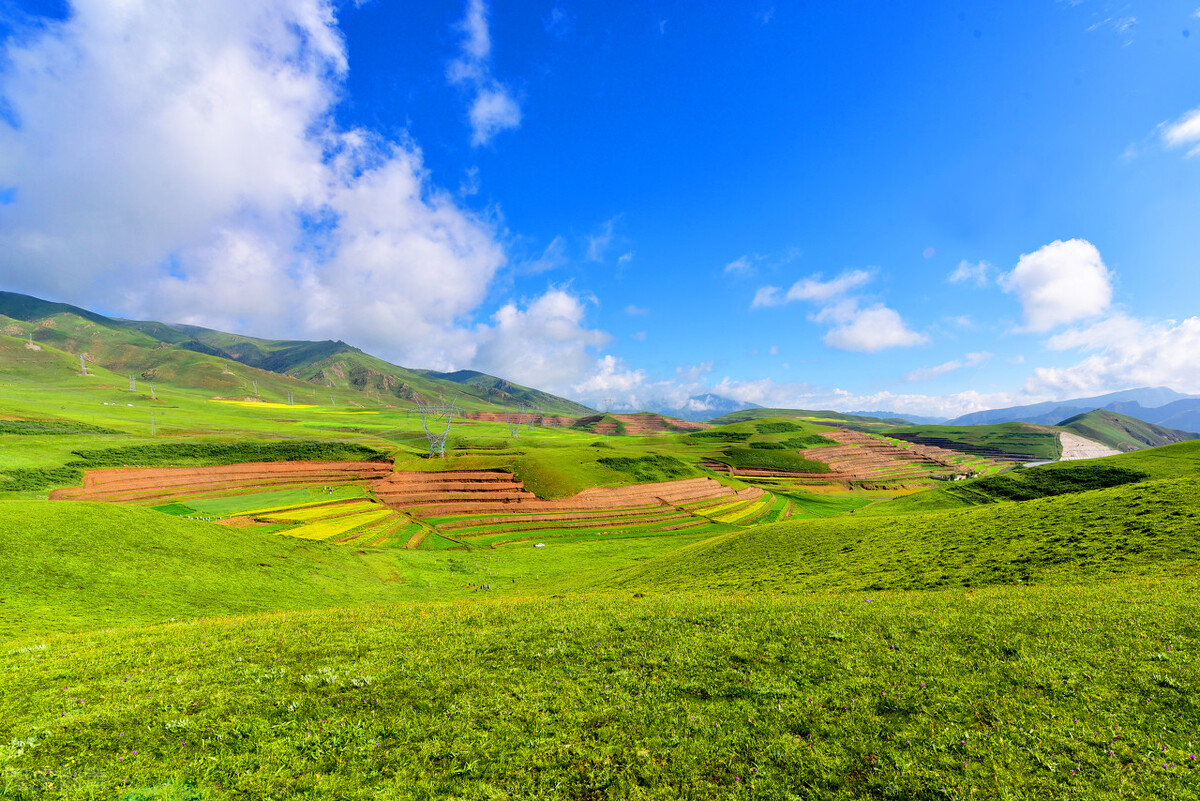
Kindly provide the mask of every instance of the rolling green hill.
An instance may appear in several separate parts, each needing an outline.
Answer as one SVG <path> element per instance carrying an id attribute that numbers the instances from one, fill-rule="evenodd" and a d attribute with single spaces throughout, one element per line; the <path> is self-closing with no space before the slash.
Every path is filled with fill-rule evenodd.
<path id="1" fill-rule="evenodd" d="M 1052 463 L 1032 468 L 1015 468 L 1002 474 L 964 481 L 875 504 L 861 511 L 861 515 L 891 515 L 959 508 L 1005 501 L 1026 500 L 1116 486 L 1152 479 L 1173 478 L 1200 474 L 1200 441 L 1191 441 L 1093 460 Z"/>
<path id="2" fill-rule="evenodd" d="M 1199 438 L 1200 434 L 1176 430 L 1145 422 L 1129 416 L 1102 409 L 1097 409 L 1062 421 L 1057 426 L 1121 451 L 1131 451 Z"/>
<path id="3" fill-rule="evenodd" d="M 908 515 L 841 518 L 771 524 L 720 536 L 656 559 L 604 581 L 605 586 L 661 592 L 690 591 L 869 591 L 1042 582 L 1092 580 L 1165 571 L 1187 573 L 1200 567 L 1200 477 L 1194 475 L 1026 501 Z"/>
<path id="4" fill-rule="evenodd" d="M 67 304 L 54 303 L 11 292 L 0 292 L 0 331 L 7 335 L 74 354 L 86 354 L 89 362 L 121 374 L 135 374 L 143 380 L 209 390 L 215 393 L 254 396 L 275 384 L 272 400 L 318 391 L 318 386 L 363 394 L 360 403 L 378 403 L 387 399 L 410 405 L 417 395 L 435 403 L 439 397 L 456 398 L 459 406 L 472 411 L 500 411 L 523 402 L 540 408 L 545 414 L 574 416 L 592 411 L 577 403 L 481 373 L 444 374 L 398 367 L 340 341 L 267 340 L 192 326 L 110 318 Z"/>
<path id="5" fill-rule="evenodd" d="M 1053 460 L 1058 458 L 1061 452 L 1056 431 L 1052 428 L 1021 423 L 1005 423 L 990 425 L 964 426 L 937 425 L 904 427 L 888 430 L 888 436 L 914 443 L 931 445 L 991 458 L 1019 461 Z"/>
<path id="6" fill-rule="evenodd" d="M 897 424 L 906 425 L 908 421 L 898 419 L 890 420 L 852 415 L 828 410 L 805 410 L 770 408 L 752 408 L 728 413 L 706 421 L 714 425 L 722 425 L 777 417 L 792 418 L 821 423 L 867 425 L 874 431 L 876 426 L 887 428 Z"/>

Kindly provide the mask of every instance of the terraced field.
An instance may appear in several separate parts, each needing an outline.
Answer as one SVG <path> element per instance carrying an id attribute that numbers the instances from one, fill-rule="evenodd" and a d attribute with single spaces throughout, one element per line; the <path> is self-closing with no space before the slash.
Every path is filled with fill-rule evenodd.
<path id="1" fill-rule="evenodd" d="M 589 489 L 569 498 L 546 500 L 528 491 L 513 474 L 502 470 L 467 470 L 436 472 L 392 471 L 386 463 L 281 463 L 275 462 L 192 468 L 129 468 L 87 471 L 83 487 L 55 491 L 53 498 L 151 505 L 160 512 L 238 527 L 264 527 L 273 533 L 305 539 L 362 545 L 434 549 L 472 545 L 491 546 L 538 538 L 629 537 L 724 531 L 729 526 L 772 522 L 792 515 L 793 502 L 754 486 L 738 490 L 708 478 Z"/>
<path id="2" fill-rule="evenodd" d="M 805 451 L 806 458 L 827 464 L 832 472 L 829 477 L 864 485 L 890 485 L 916 481 L 926 481 L 932 478 L 948 479 L 960 476 L 965 477 L 994 471 L 999 463 L 981 457 L 968 455 L 936 446 L 901 442 L 886 437 L 843 429 L 823 435 L 836 441 L 838 445 L 811 448 Z"/>
<path id="3" fill-rule="evenodd" d="M 375 487 L 375 495 L 389 505 L 412 515 L 446 538 L 479 545 L 496 545 L 533 539 L 663 535 L 678 532 L 699 533 L 722 526 L 781 519 L 790 514 L 790 503 L 756 487 L 736 490 L 707 477 L 612 488 L 592 488 L 566 499 L 540 500 L 510 474 L 500 471 L 464 471 L 442 473 L 396 473 Z"/>
<path id="4" fill-rule="evenodd" d="M 190 468 L 128 468 L 86 471 L 83 487 L 57 490 L 50 495 L 57 500 L 84 500 L 149 505 L 158 511 L 186 518 L 217 522 L 237 528 L 254 527 L 277 534 L 304 539 L 369 545 L 406 544 L 420 526 L 404 515 L 370 497 L 366 488 L 390 473 L 391 465 L 379 462 L 269 462 Z"/>

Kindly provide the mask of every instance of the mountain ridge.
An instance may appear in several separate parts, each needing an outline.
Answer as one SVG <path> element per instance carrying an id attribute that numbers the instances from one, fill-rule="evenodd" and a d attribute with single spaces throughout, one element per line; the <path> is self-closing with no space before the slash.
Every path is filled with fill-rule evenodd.
<path id="1" fill-rule="evenodd" d="M 21 334 L 76 354 L 86 354 L 89 361 L 119 373 L 135 374 L 145 380 L 180 380 L 200 388 L 213 383 L 213 374 L 231 375 L 229 363 L 327 388 L 361 392 L 379 403 L 386 395 L 405 402 L 458 398 L 459 402 L 480 409 L 501 410 L 523 403 L 540 408 L 545 414 L 573 416 L 596 413 L 584 404 L 472 370 L 473 381 L 461 382 L 440 377 L 448 374 L 402 367 L 371 355 L 340 340 L 271 340 L 196 326 L 110 317 L 69 304 L 54 302 L 19 293 L 0 291 L 0 317 L 34 326 Z M 238 390 L 229 380 L 211 389 L 223 395 Z M 208 371 L 188 373 L 199 363 Z M 209 364 L 205 359 L 219 359 L 223 364 Z M 200 362 L 184 353 L 200 354 Z M 252 376 L 250 386 L 257 386 Z"/>

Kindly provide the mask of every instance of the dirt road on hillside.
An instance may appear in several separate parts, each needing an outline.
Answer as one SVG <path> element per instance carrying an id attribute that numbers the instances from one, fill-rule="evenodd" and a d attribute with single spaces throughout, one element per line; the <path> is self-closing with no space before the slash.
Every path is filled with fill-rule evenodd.
<path id="1" fill-rule="evenodd" d="M 1097 442 L 1072 433 L 1064 432 L 1059 432 L 1062 454 L 1059 461 L 1065 461 L 1097 458 L 1119 454 L 1119 451 Z"/>

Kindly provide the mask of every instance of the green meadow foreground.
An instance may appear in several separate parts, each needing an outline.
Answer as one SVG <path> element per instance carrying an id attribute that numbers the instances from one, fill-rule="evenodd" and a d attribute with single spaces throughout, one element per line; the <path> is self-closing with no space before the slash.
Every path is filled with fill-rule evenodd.
<path id="1" fill-rule="evenodd" d="M 615 798 L 1142 799 L 1200 798 L 1200 441 L 1184 442 L 1098 460 L 1008 470 L 995 454 L 1055 451 L 1053 428 L 903 429 L 889 422 L 820 412 L 741 414 L 712 428 L 691 431 L 659 417 L 599 415 L 514 433 L 485 398 L 470 401 L 481 417 L 455 423 L 445 458 L 432 459 L 412 406 L 342 384 L 305 404 L 289 402 L 313 384 L 192 352 L 158 350 L 190 369 L 189 382 L 146 388 L 96 364 L 81 376 L 78 357 L 17 337 L 0 336 L 4 389 L 0 404 L 0 799 Z M 517 502 L 485 507 L 446 500 L 481 475 Z M 324 462 L 356 463 L 358 479 L 294 478 Z M 94 471 L 127 467 L 139 486 L 106 491 Z M 904 436 L 963 447 L 961 452 L 930 450 Z M 239 483 L 226 467 L 266 471 Z"/>

